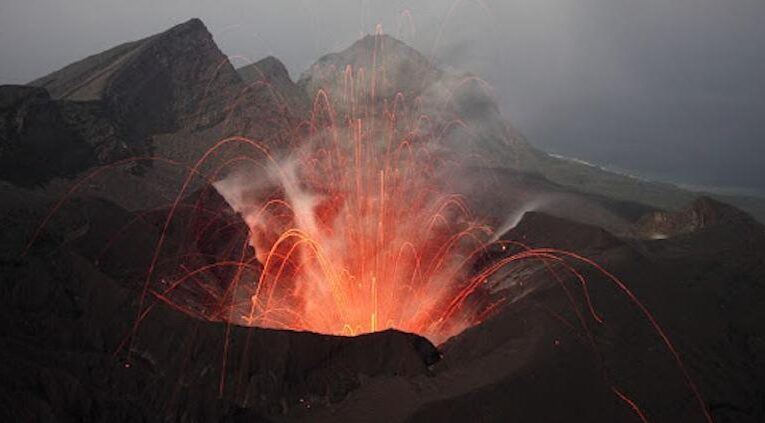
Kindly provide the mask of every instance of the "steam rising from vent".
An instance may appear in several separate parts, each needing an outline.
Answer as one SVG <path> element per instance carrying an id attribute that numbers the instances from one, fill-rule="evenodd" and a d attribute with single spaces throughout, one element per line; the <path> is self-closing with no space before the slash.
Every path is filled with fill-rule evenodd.
<path id="1" fill-rule="evenodd" d="M 506 219 L 502 225 L 494 232 L 489 241 L 491 243 L 499 241 L 507 232 L 516 227 L 526 213 L 537 210 L 551 202 L 549 197 L 540 197 L 524 203 L 518 209 L 513 211 Z"/>
<path id="2" fill-rule="evenodd" d="M 319 133 L 302 148 L 264 168 L 239 169 L 213 185 L 232 208 L 241 215 L 249 229 L 249 245 L 253 247 L 262 270 L 256 281 L 241 280 L 234 304 L 240 304 L 234 314 L 242 324 L 312 330 L 317 332 L 350 335 L 392 328 L 423 334 L 437 340 L 450 336 L 474 321 L 481 310 L 450 303 L 459 296 L 467 283 L 470 257 L 480 250 L 490 230 L 474 221 L 461 197 L 447 193 L 440 174 L 441 160 L 431 148 L 431 139 L 413 140 L 412 135 L 400 139 L 389 126 L 395 121 L 357 119 L 348 119 L 349 126 Z"/>

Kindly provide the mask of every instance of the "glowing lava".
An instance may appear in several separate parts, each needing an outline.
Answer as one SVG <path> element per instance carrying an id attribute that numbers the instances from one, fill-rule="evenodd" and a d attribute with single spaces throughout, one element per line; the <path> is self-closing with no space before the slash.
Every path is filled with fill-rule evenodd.
<path id="1" fill-rule="evenodd" d="M 322 89 L 316 96 L 310 122 L 303 123 L 304 136 L 286 156 L 262 168 L 239 169 L 214 185 L 236 212 L 240 213 L 250 230 L 249 242 L 257 254 L 234 276 L 230 320 L 247 325 L 308 330 L 321 333 L 351 335 L 392 328 L 424 335 L 435 341 L 443 340 L 476 322 L 490 304 L 466 306 L 466 299 L 478 284 L 470 272 L 477 256 L 483 252 L 493 231 L 473 218 L 463 198 L 448 191 L 448 180 L 458 173 L 459 160 L 443 148 L 441 137 L 453 122 L 440 124 L 422 109 L 420 99 L 409 100 L 399 91 L 390 102 L 374 93 L 386 84 L 376 68 L 355 70 L 349 66 L 338 76 L 343 93 L 338 100 Z M 250 271 L 250 266 L 259 263 L 260 271 Z"/>

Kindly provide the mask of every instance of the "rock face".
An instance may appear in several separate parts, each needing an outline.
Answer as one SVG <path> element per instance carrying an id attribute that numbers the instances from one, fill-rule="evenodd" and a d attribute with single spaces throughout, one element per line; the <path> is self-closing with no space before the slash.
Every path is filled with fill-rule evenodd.
<path id="1" fill-rule="evenodd" d="M 147 134 L 170 132 L 189 125 L 204 126 L 214 125 L 225 117 L 225 94 L 240 81 L 235 71 L 226 58 L 219 50 L 202 22 L 196 18 L 159 34 L 142 40 L 124 44 L 100 54 L 90 57 L 30 83 L 47 89 L 53 98 L 75 101 L 97 101 L 102 103 L 114 120 L 138 133 Z"/>
<path id="2" fill-rule="evenodd" d="M 647 214 L 639 219 L 635 224 L 634 233 L 638 236 L 651 239 L 662 239 L 690 233 L 707 228 L 718 226 L 737 225 L 757 226 L 755 220 L 745 213 L 731 206 L 707 197 L 701 197 L 682 209 L 675 212 L 657 211 Z"/>

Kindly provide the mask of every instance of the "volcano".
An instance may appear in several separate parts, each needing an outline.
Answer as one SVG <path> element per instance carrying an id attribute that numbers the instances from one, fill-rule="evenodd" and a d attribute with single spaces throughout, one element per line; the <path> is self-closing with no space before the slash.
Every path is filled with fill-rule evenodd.
<path id="1" fill-rule="evenodd" d="M 644 182 L 548 155 L 529 144 L 503 117 L 487 83 L 473 74 L 439 68 L 418 51 L 379 31 L 317 61 L 294 82 L 281 61 L 272 56 L 235 70 L 200 20 L 194 19 L 151 37 L 114 47 L 25 85 L 0 87 L 0 230 L 2 416 L 4 421 L 676 421 L 755 422 L 765 420 L 765 329 L 761 304 L 765 301 L 765 229 L 755 206 L 743 211 L 718 199 L 663 184 Z"/>

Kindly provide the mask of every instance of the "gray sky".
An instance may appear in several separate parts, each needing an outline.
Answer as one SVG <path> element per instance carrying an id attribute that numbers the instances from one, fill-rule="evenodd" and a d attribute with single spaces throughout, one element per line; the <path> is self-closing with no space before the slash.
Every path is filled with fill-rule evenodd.
<path id="1" fill-rule="evenodd" d="M 67 64 L 120 43 L 150 35 L 193 17 L 201 17 L 236 67 L 271 53 L 283 60 L 295 78 L 321 54 L 342 49 L 381 23 L 385 32 L 409 42 L 440 63 L 477 73 L 491 83 L 506 116 L 536 145 L 548 151 L 583 159 L 639 175 L 699 186 L 746 189 L 765 194 L 765 0 L 445 0 L 441 1 L 389 0 L 228 0 L 206 1 L 182 0 L 2 0 L 0 7 L 0 83 L 25 83 Z"/>

